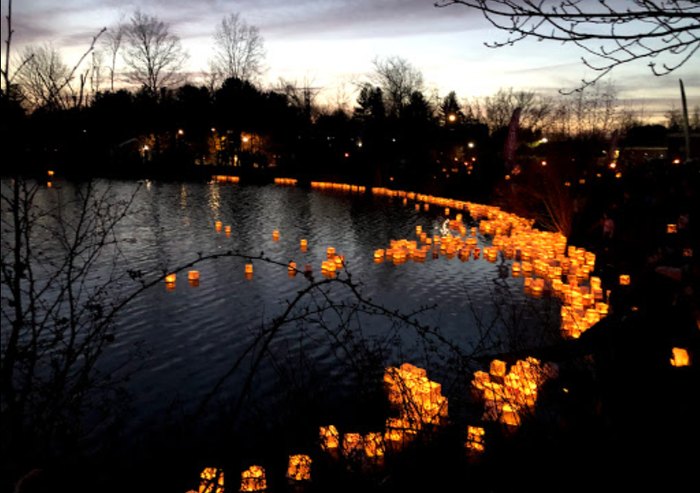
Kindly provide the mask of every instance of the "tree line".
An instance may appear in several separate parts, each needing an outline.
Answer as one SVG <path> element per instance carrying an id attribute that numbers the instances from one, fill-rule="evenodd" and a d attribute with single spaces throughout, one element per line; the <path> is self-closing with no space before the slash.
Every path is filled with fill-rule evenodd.
<path id="1" fill-rule="evenodd" d="M 519 154 L 524 160 L 543 157 L 543 142 L 584 142 L 570 148 L 588 168 L 603 156 L 612 135 L 618 138 L 644 123 L 620 106 L 613 83 L 600 83 L 568 95 L 550 96 L 506 87 L 485 98 L 461 98 L 453 91 L 443 96 L 425 89 L 422 71 L 400 56 L 373 59 L 371 72 L 357 82 L 354 106 L 323 106 L 319 100 L 319 88 L 282 79 L 265 89 L 259 80 L 264 72 L 265 47 L 260 31 L 235 13 L 224 16 L 215 31 L 209 68 L 198 83 L 189 82 L 182 72 L 187 56 L 179 38 L 158 18 L 136 10 L 129 19 L 98 32 L 74 68 L 63 63 L 60 52 L 50 44 L 26 47 L 10 68 L 9 60 L 12 31 L 10 2 L 2 94 L 4 133 L 10 137 L 16 162 L 69 162 L 86 172 L 102 172 L 107 166 L 142 169 L 144 163 L 179 173 L 197 164 L 263 169 L 277 168 L 288 172 L 351 177 L 368 182 L 397 185 L 402 179 L 407 185 L 491 179 L 504 174 L 500 164 L 508 127 L 516 108 L 519 112 Z M 683 123 L 678 110 L 668 112 L 668 128 L 647 129 L 662 144 L 667 130 L 678 130 Z M 699 110 L 695 108 L 690 122 L 697 129 Z"/>

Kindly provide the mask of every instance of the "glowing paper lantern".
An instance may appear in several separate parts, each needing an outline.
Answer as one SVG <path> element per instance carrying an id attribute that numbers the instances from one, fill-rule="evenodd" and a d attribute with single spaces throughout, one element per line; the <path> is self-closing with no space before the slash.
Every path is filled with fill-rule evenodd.
<path id="1" fill-rule="evenodd" d="M 253 265 L 252 263 L 249 263 L 245 264 L 245 275 L 246 279 L 252 279 L 253 275 Z"/>
<path id="2" fill-rule="evenodd" d="M 290 455 L 287 472 L 287 478 L 294 481 L 311 481 L 311 469 L 312 459 L 307 455 L 299 454 L 297 455 Z"/>
<path id="3" fill-rule="evenodd" d="M 631 284 L 631 282 L 630 275 L 624 274 L 623 274 L 619 276 L 619 284 L 622 286 L 626 286 Z"/>
<path id="4" fill-rule="evenodd" d="M 671 358 L 670 362 L 672 366 L 677 367 L 690 366 L 690 357 L 688 352 L 685 348 L 673 347 L 672 350 L 673 357 Z"/>
<path id="5" fill-rule="evenodd" d="M 274 241 L 278 241 L 280 237 L 280 235 L 279 230 L 273 230 L 272 235 L 273 242 Z"/>
<path id="6" fill-rule="evenodd" d="M 506 362 L 496 359 L 491 362 L 490 366 L 490 370 L 489 372 L 491 376 L 501 377 L 505 376 L 506 372 Z"/>
<path id="7" fill-rule="evenodd" d="M 669 234 L 673 234 L 677 233 L 677 224 L 667 224 L 666 232 Z"/>
<path id="8" fill-rule="evenodd" d="M 321 426 L 319 430 L 319 437 L 322 450 L 327 451 L 332 451 L 336 450 L 339 446 L 340 441 L 339 437 L 339 433 L 337 429 L 333 424 L 328 426 Z"/>
<path id="9" fill-rule="evenodd" d="M 199 271 L 195 270 L 192 270 L 188 272 L 188 283 L 193 287 L 197 287 L 199 284 L 200 276 Z"/>
<path id="10" fill-rule="evenodd" d="M 363 439 L 364 450 L 365 454 L 368 458 L 380 458 L 384 456 L 385 450 L 383 434 L 375 432 L 370 432 L 365 435 Z"/>
<path id="11" fill-rule="evenodd" d="M 53 177 L 55 174 L 56 173 L 52 170 L 47 170 L 47 174 L 49 177 Z"/>
<path id="12" fill-rule="evenodd" d="M 241 483 L 240 492 L 256 492 L 263 491 L 267 488 L 264 467 L 253 465 L 241 473 Z"/>
<path id="13" fill-rule="evenodd" d="M 300 242 L 300 249 L 305 252 L 307 248 L 308 244 L 307 239 L 301 239 Z"/>
<path id="14" fill-rule="evenodd" d="M 200 475 L 200 485 L 197 493 L 224 493 L 224 471 L 213 467 L 206 467 Z"/>
<path id="15" fill-rule="evenodd" d="M 230 225 L 226 225 L 224 229 L 225 234 L 228 238 L 231 235 L 232 229 Z"/>
<path id="16" fill-rule="evenodd" d="M 343 437 L 342 448 L 343 456 L 348 457 L 356 456 L 364 450 L 363 445 L 363 441 L 361 433 L 345 433 Z"/>
<path id="17" fill-rule="evenodd" d="M 217 232 L 221 232 L 223 226 L 222 221 L 218 221 L 218 219 L 215 223 L 215 229 Z"/>
<path id="18" fill-rule="evenodd" d="M 166 275 L 164 280 L 166 287 L 167 290 L 173 290 L 175 289 L 176 281 L 176 276 L 175 272 L 170 274 Z"/>

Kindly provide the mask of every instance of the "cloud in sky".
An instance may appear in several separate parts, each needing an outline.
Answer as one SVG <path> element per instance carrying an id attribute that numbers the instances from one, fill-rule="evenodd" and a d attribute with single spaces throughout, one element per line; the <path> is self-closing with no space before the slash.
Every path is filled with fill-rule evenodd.
<path id="1" fill-rule="evenodd" d="M 58 48 L 66 48 L 68 62 L 78 57 L 101 27 L 114 25 L 139 9 L 168 23 L 191 55 L 190 70 L 194 72 L 204 70 L 211 55 L 212 36 L 216 26 L 225 15 L 236 11 L 249 23 L 259 27 L 267 48 L 268 82 L 272 83 L 280 77 L 292 80 L 311 79 L 324 88 L 359 78 L 371 70 L 371 61 L 376 57 L 397 55 L 405 58 L 422 71 L 428 86 L 436 88 L 443 94 L 453 89 L 462 97 L 490 95 L 505 87 L 554 93 L 559 88 L 574 88 L 583 77 L 593 77 L 580 62 L 581 52 L 564 45 L 548 43 L 526 42 L 495 50 L 484 47 L 484 41 L 504 40 L 506 34 L 492 28 L 479 12 L 459 5 L 445 8 L 434 8 L 434 0 L 314 0 L 152 0 L 147 2 L 114 0 L 28 0 L 13 2 L 13 22 L 15 48 L 24 44 L 50 41 Z M 643 60 L 614 71 L 613 79 L 620 92 L 619 97 L 662 99 L 678 98 L 678 78 L 683 78 L 691 105 L 700 103 L 700 64 L 691 61 L 671 76 L 659 78 L 653 76 Z M 4 16 L 7 8 L 4 1 L 2 7 Z"/>

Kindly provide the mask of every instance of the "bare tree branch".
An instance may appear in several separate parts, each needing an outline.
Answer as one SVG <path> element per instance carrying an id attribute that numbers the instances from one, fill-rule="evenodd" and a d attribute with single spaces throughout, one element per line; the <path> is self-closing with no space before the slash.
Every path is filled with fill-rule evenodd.
<path id="1" fill-rule="evenodd" d="M 648 65 L 654 75 L 660 76 L 669 74 L 688 62 L 700 47 L 700 6 L 697 1 L 683 0 L 634 0 L 630 2 L 621 2 L 619 6 L 610 0 L 591 2 L 579 0 L 530 0 L 526 1 L 506 0 L 440 0 L 434 5 L 441 7 L 460 5 L 479 10 L 494 27 L 508 33 L 505 40 L 485 43 L 488 47 L 498 48 L 512 45 L 526 38 L 572 44 L 582 49 L 590 58 L 583 57 L 583 64 L 596 73 L 592 79 L 583 79 L 577 90 L 581 90 L 595 83 L 617 67 L 643 59 L 651 59 Z M 665 57 L 660 64 L 652 60 Z"/>

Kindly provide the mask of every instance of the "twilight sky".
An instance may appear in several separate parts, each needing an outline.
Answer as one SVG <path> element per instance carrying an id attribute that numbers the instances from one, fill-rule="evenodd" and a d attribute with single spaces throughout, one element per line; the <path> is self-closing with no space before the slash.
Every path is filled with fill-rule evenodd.
<path id="1" fill-rule="evenodd" d="M 72 66 L 102 27 L 108 27 L 128 18 L 137 8 L 168 23 L 172 33 L 180 37 L 190 56 L 188 69 L 194 73 L 207 69 L 215 27 L 227 13 L 237 12 L 249 23 L 258 27 L 265 41 L 267 71 L 262 84 L 271 85 L 281 78 L 323 89 L 322 95 L 328 102 L 343 98 L 354 103 L 354 82 L 362 81 L 371 70 L 374 57 L 401 56 L 423 72 L 427 92 L 434 89 L 443 96 L 453 89 L 461 99 L 493 95 L 500 87 L 535 91 L 544 95 L 554 94 L 559 88 L 572 89 L 582 77 L 591 78 L 592 74 L 579 62 L 583 53 L 575 48 L 552 43 L 522 42 L 508 48 L 492 49 L 484 46 L 484 41 L 505 40 L 505 34 L 492 27 L 479 12 L 460 6 L 435 9 L 433 0 L 144 0 L 137 2 L 126 0 L 14 0 L 13 5 L 13 51 L 18 54 L 23 45 L 50 42 L 63 53 L 64 62 Z M 614 70 L 610 78 L 624 108 L 637 110 L 640 117 L 662 120 L 664 112 L 680 106 L 678 78 L 683 79 L 690 107 L 700 105 L 700 53 L 679 69 L 667 77 L 655 77 L 650 71 L 645 60 Z M 6 40 L 7 1 L 2 1 L 2 41 Z"/>

